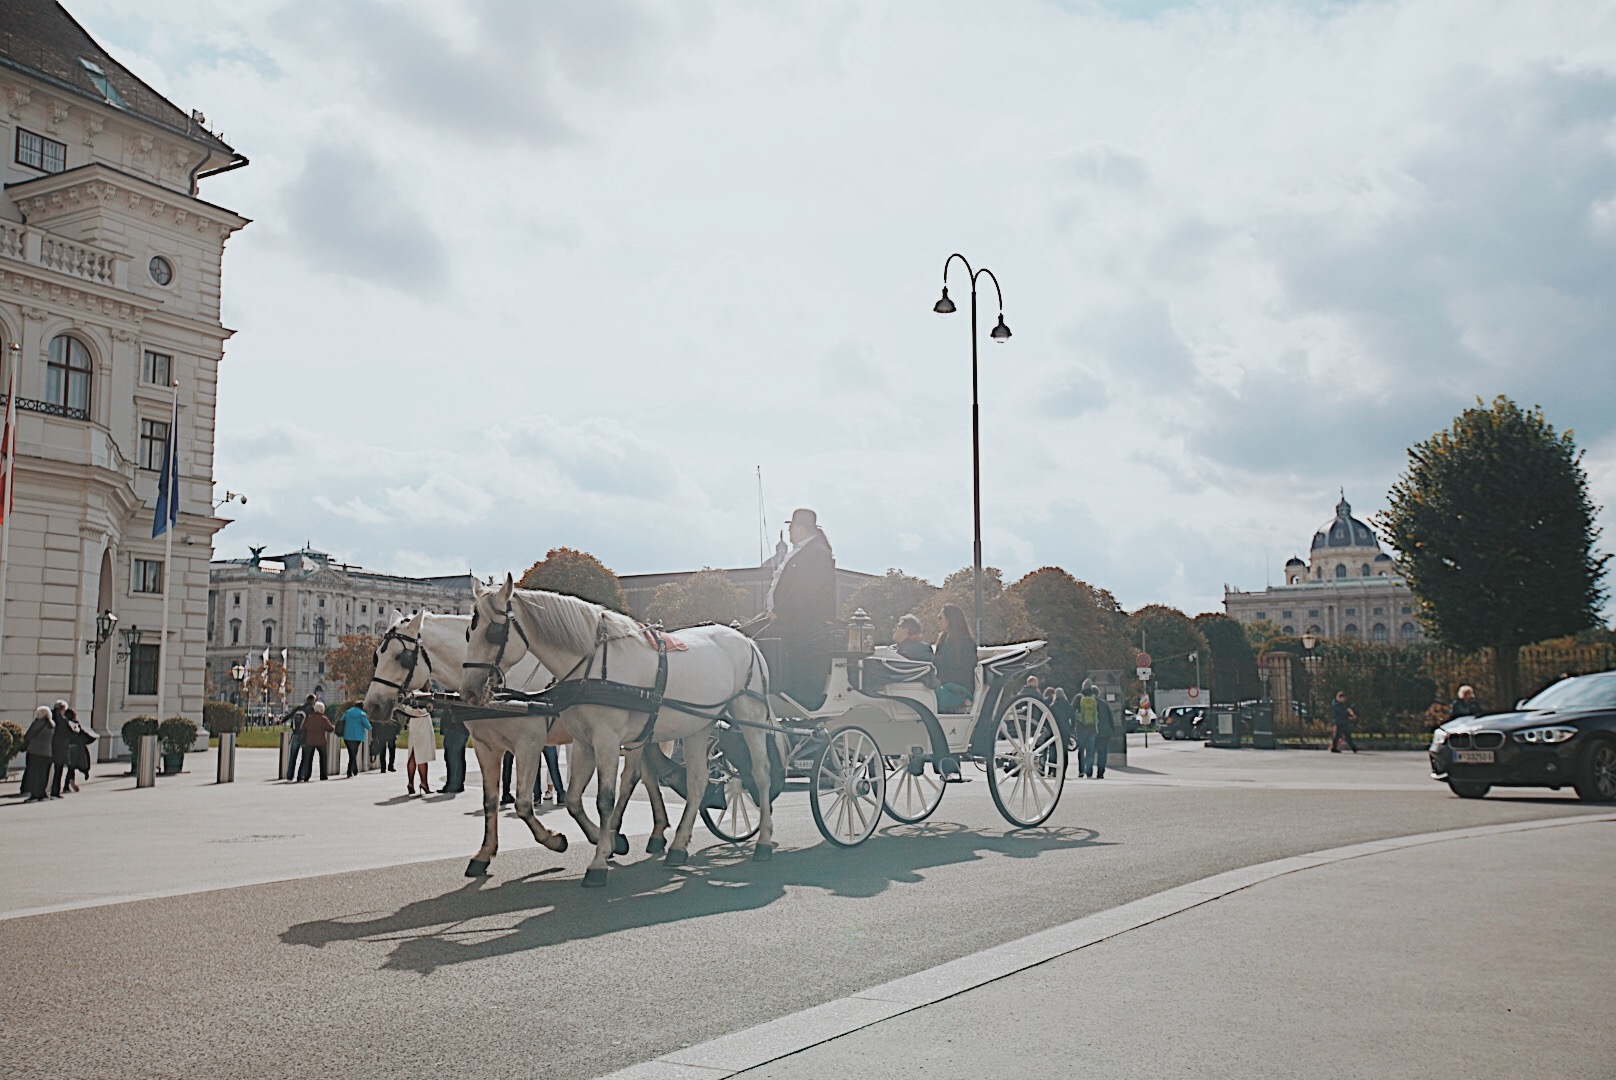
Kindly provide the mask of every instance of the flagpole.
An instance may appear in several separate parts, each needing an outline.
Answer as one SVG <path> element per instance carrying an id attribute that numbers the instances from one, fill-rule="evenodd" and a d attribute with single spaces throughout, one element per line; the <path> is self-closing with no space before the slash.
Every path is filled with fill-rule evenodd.
<path id="1" fill-rule="evenodd" d="M 13 342 L 6 353 L 9 364 L 7 400 L 4 415 L 4 445 L 0 447 L 0 457 L 4 457 L 5 469 L 3 488 L 0 492 L 0 658 L 3 658 L 7 579 L 9 567 L 9 538 L 13 512 L 13 497 L 16 468 L 16 384 L 20 344 Z"/>
<path id="2" fill-rule="evenodd" d="M 179 433 L 178 416 L 178 380 L 172 384 L 173 400 L 170 434 L 171 458 L 162 480 L 167 493 L 166 507 L 167 521 L 165 529 L 165 556 L 163 566 L 163 590 L 157 698 L 157 716 L 160 724 L 165 718 L 167 670 L 169 666 L 169 653 L 168 646 L 173 537 L 178 514 Z"/>

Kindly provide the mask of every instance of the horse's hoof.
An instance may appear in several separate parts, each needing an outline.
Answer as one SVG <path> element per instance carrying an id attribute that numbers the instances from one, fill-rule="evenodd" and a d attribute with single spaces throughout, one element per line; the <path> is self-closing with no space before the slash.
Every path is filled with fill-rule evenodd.
<path id="1" fill-rule="evenodd" d="M 625 836 L 620 833 L 615 836 L 613 847 L 613 854 L 617 856 L 627 855 L 630 850 L 629 842 Z"/>
<path id="2" fill-rule="evenodd" d="M 667 866 L 684 866 L 688 861 L 688 852 L 683 850 L 675 849 L 667 851 L 664 861 Z"/>
<path id="3" fill-rule="evenodd" d="M 646 850 L 648 854 L 660 854 L 666 851 L 667 845 L 666 839 L 662 837 L 652 837 L 648 839 Z"/>
<path id="4" fill-rule="evenodd" d="M 568 848 L 569 844 L 568 839 L 565 835 L 557 833 L 554 837 L 552 844 L 548 845 L 550 850 L 556 853 L 564 853 Z"/>
<path id="5" fill-rule="evenodd" d="M 474 859 L 469 862 L 464 875 L 469 878 L 475 878 L 488 876 L 490 861 Z"/>
<path id="6" fill-rule="evenodd" d="M 608 878 L 608 871 L 603 868 L 587 868 L 583 877 L 582 886 L 586 888 L 598 888 L 606 886 Z"/>
<path id="7" fill-rule="evenodd" d="M 755 846 L 753 861 L 760 862 L 772 861 L 774 850 L 774 845 L 760 843 Z"/>

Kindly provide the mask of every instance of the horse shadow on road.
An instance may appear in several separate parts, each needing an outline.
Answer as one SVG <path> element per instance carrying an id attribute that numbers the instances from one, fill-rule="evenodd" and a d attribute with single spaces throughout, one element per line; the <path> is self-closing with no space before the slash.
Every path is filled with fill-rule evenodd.
<path id="1" fill-rule="evenodd" d="M 840 849 L 824 843 L 808 849 L 778 851 L 771 862 L 751 862 L 751 846 L 716 845 L 694 853 L 690 864 L 676 871 L 651 858 L 613 869 L 607 889 L 585 894 L 576 876 L 552 878 L 559 866 L 515 879 L 479 878 L 444 894 L 411 902 L 390 914 L 363 913 L 294 924 L 279 935 L 283 944 L 317 948 L 344 942 L 392 942 L 382 969 L 428 974 L 442 967 L 706 916 L 761 909 L 783 898 L 789 889 L 819 888 L 841 897 L 872 898 L 895 886 L 920 883 L 924 870 L 977 861 L 991 855 L 1031 860 L 1047 853 L 1111 846 L 1090 829 L 1058 828 L 1019 833 L 983 831 L 947 824 L 890 827 L 856 849 Z"/>

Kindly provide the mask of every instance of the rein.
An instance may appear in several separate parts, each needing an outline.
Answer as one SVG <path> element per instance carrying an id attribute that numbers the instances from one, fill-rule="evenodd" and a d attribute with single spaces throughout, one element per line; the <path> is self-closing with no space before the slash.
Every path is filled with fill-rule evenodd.
<path id="1" fill-rule="evenodd" d="M 424 660 L 429 678 L 434 674 L 433 665 L 421 639 L 407 637 L 390 626 L 377 648 L 377 656 L 379 660 L 389 641 L 399 641 L 404 647 L 403 654 L 407 659 L 405 672 L 402 683 L 390 681 L 374 675 L 370 682 L 392 688 L 402 694 L 410 691 L 410 684 L 413 680 L 419 663 Z"/>

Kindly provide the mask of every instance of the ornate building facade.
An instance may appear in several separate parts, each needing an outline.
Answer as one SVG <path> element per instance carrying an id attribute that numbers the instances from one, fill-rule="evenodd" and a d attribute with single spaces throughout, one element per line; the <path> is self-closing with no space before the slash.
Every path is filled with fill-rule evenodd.
<path id="1" fill-rule="evenodd" d="M 1414 613 L 1418 603 L 1391 556 L 1382 550 L 1372 528 L 1354 517 L 1344 495 L 1336 507 L 1336 516 L 1314 533 L 1307 562 L 1294 556 L 1285 565 L 1285 584 L 1254 592 L 1224 587 L 1225 613 L 1243 624 L 1271 622 L 1288 635 L 1297 636 L 1310 632 L 1320 638 L 1357 638 L 1375 642 L 1405 645 L 1425 639 Z"/>
<path id="2" fill-rule="evenodd" d="M 58 4 L 44 0 L 0 0 L 0 90 L 6 110 L 0 121 L 0 351 L 6 356 L 0 396 L 16 368 L 17 458 L 0 649 L 0 715 L 26 719 L 37 704 L 65 697 L 99 734 L 102 758 L 122 750 L 113 737 L 126 718 L 156 710 L 158 671 L 166 666 L 167 712 L 200 719 L 203 705 L 207 566 L 213 534 L 227 522 L 214 514 L 212 473 L 217 370 L 230 332 L 219 322 L 223 244 L 248 220 L 198 197 L 200 180 L 248 163 L 206 128 L 200 112 L 187 113 L 153 91 L 102 49 Z M 172 433 L 179 447 L 180 501 L 171 565 L 151 533 L 164 445 Z M 169 639 L 159 641 L 164 584 L 171 595 Z M 176 383 L 179 403 L 178 431 L 170 431 Z"/>

